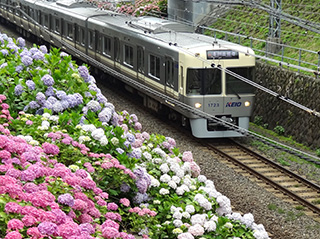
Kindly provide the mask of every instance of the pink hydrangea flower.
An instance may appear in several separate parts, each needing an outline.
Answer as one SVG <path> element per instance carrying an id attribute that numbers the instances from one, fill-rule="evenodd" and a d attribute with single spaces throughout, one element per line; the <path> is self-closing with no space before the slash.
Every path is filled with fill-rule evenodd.
<path id="1" fill-rule="evenodd" d="M 130 206 L 130 201 L 126 198 L 122 198 L 122 200 L 121 198 L 119 202 L 125 206 L 128 207 Z"/>
<path id="2" fill-rule="evenodd" d="M 13 230 L 18 230 L 23 229 L 24 225 L 24 224 L 21 220 L 17 219 L 11 219 L 7 224 L 7 228 Z"/>
<path id="3" fill-rule="evenodd" d="M 5 237 L 5 239 L 22 239 L 22 235 L 18 232 L 16 231 L 12 231 L 8 233 L 7 234 Z"/>

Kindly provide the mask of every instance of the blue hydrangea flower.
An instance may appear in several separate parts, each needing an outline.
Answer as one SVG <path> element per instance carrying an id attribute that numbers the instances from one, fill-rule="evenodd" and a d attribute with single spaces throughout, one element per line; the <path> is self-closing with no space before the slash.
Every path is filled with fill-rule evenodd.
<path id="1" fill-rule="evenodd" d="M 94 91 L 98 93 L 101 93 L 101 90 L 95 85 L 97 84 L 91 84 L 88 86 L 89 90 Z"/>
<path id="2" fill-rule="evenodd" d="M 15 86 L 15 95 L 16 95 L 18 96 L 22 94 L 23 90 L 23 86 L 19 84 Z"/>
<path id="3" fill-rule="evenodd" d="M 7 46 L 10 50 L 10 51 L 14 53 L 18 52 L 19 48 L 17 45 L 12 42 L 12 43 L 7 44 Z"/>
<path id="4" fill-rule="evenodd" d="M 19 73 L 23 70 L 24 66 L 22 65 L 18 65 L 15 69 L 17 73 Z"/>
<path id="5" fill-rule="evenodd" d="M 41 79 L 43 81 L 44 85 L 48 86 L 52 86 L 54 83 L 54 79 L 48 74 L 44 75 Z"/>
<path id="6" fill-rule="evenodd" d="M 103 122 L 107 122 L 106 123 L 110 121 L 111 118 L 113 113 L 112 109 L 108 108 L 104 108 L 98 115 L 99 121 Z"/>
<path id="7" fill-rule="evenodd" d="M 30 90 L 35 90 L 36 85 L 35 84 L 32 80 L 28 80 L 27 79 L 26 84 Z"/>
<path id="8" fill-rule="evenodd" d="M 120 190 L 121 192 L 125 192 L 125 193 L 130 191 L 131 188 L 128 184 L 124 183 L 120 186 Z"/>
<path id="9" fill-rule="evenodd" d="M 120 154 L 124 153 L 124 150 L 121 148 L 116 148 L 116 151 Z"/>
<path id="10" fill-rule="evenodd" d="M 27 56 L 31 57 L 32 55 L 26 47 L 20 54 L 21 59 L 23 56 Z"/>
<path id="11" fill-rule="evenodd" d="M 44 108 L 51 109 L 52 109 L 52 105 L 49 101 L 45 101 L 44 106 Z"/>
<path id="12" fill-rule="evenodd" d="M 51 97 L 48 97 L 47 101 L 48 101 L 52 104 L 56 103 L 58 100 L 53 96 L 49 96 Z"/>
<path id="13" fill-rule="evenodd" d="M 107 98 L 101 93 L 97 93 L 96 96 L 98 102 L 103 104 L 107 103 Z"/>
<path id="14" fill-rule="evenodd" d="M 61 56 L 62 58 L 70 55 L 65 52 L 61 52 L 60 54 L 60 58 Z"/>
<path id="15" fill-rule="evenodd" d="M 35 47 L 31 47 L 33 48 L 29 49 L 29 51 L 32 55 L 39 51 L 39 49 Z"/>
<path id="16" fill-rule="evenodd" d="M 82 104 L 83 102 L 83 98 L 81 94 L 80 93 L 76 93 L 72 95 L 75 97 L 76 101 L 75 105 L 76 103 L 76 106 Z"/>
<path id="17" fill-rule="evenodd" d="M 62 112 L 64 109 L 60 101 L 57 101 L 53 104 L 52 109 L 53 111 L 57 113 Z"/>
<path id="18" fill-rule="evenodd" d="M 61 103 L 60 101 L 62 108 L 63 106 L 64 111 L 65 110 L 69 108 L 69 102 L 65 99 L 66 100 L 61 100 Z"/>
<path id="19" fill-rule="evenodd" d="M 69 108 L 70 106 L 72 108 L 76 106 L 76 97 L 73 95 L 68 95 L 67 99 L 65 100 L 67 100 L 69 104 Z"/>
<path id="20" fill-rule="evenodd" d="M 127 133 L 126 136 L 127 140 L 131 143 L 135 141 L 135 138 L 133 134 L 129 133 Z"/>
<path id="21" fill-rule="evenodd" d="M 25 66 L 29 66 L 33 63 L 33 59 L 29 56 L 28 55 L 24 55 L 23 57 L 22 55 L 21 61 Z"/>

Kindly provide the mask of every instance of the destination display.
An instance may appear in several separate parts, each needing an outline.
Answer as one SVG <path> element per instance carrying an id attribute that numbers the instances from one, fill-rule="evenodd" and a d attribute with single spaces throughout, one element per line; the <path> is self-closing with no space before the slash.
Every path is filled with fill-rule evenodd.
<path id="1" fill-rule="evenodd" d="M 207 58 L 208 60 L 217 59 L 239 59 L 239 52 L 231 50 L 208 50 L 207 53 Z"/>

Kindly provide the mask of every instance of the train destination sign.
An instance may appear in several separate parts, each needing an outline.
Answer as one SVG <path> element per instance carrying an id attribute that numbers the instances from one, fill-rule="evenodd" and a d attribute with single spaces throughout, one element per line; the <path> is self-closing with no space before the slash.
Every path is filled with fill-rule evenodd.
<path id="1" fill-rule="evenodd" d="M 207 58 L 208 60 L 213 59 L 239 59 L 239 52 L 231 50 L 208 50 L 207 53 Z"/>

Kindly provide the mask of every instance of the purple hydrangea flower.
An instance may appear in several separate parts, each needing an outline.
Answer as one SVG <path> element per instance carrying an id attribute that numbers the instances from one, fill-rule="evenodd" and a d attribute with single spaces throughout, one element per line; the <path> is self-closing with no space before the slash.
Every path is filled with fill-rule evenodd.
<path id="1" fill-rule="evenodd" d="M 124 150 L 121 148 L 116 148 L 116 151 L 120 154 L 124 153 Z"/>
<path id="2" fill-rule="evenodd" d="M 43 104 L 44 108 L 51 109 L 52 109 L 52 105 L 49 101 L 45 101 L 44 106 Z"/>
<path id="3" fill-rule="evenodd" d="M 69 108 L 69 102 L 67 100 L 63 100 L 60 102 L 62 107 L 64 110 Z"/>
<path id="4" fill-rule="evenodd" d="M 2 49 L 0 52 L 5 56 L 7 56 L 9 53 L 7 49 Z"/>
<path id="5" fill-rule="evenodd" d="M 46 96 L 41 92 L 38 92 L 36 96 L 36 100 L 42 105 L 44 104 L 46 100 Z"/>
<path id="6" fill-rule="evenodd" d="M 87 106 L 88 110 L 90 110 L 94 112 L 96 112 L 101 110 L 101 106 L 100 103 L 94 100 L 92 100 L 88 102 Z"/>
<path id="7" fill-rule="evenodd" d="M 57 112 L 61 112 L 65 109 L 64 108 L 61 103 L 60 101 L 56 101 L 52 106 L 52 109 L 53 111 L 59 113 Z"/>
<path id="8" fill-rule="evenodd" d="M 41 45 L 39 48 L 39 49 L 42 53 L 47 54 L 48 52 L 48 50 L 46 46 L 45 45 Z"/>
<path id="9" fill-rule="evenodd" d="M 60 54 L 60 58 L 61 56 L 62 58 L 70 55 L 65 52 L 61 52 Z"/>
<path id="10" fill-rule="evenodd" d="M 74 204 L 74 199 L 71 194 L 67 193 L 65 194 L 63 194 L 58 197 L 58 202 L 65 205 L 72 207 Z"/>
<path id="11" fill-rule="evenodd" d="M 89 90 L 94 91 L 98 93 L 101 93 L 101 90 L 95 85 L 97 84 L 91 84 L 88 86 Z"/>
<path id="12" fill-rule="evenodd" d="M 91 234 L 95 233 L 95 229 L 94 228 L 91 224 L 87 223 L 82 223 L 84 224 L 80 224 L 79 227 L 82 235 L 83 232 L 85 232 L 90 235 Z"/>
<path id="13" fill-rule="evenodd" d="M 49 86 L 46 91 L 45 94 L 47 97 L 54 96 L 55 96 L 55 91 L 54 93 L 55 90 L 56 89 L 51 86 Z"/>
<path id="14" fill-rule="evenodd" d="M 38 226 L 38 229 L 41 234 L 46 235 L 51 235 L 56 234 L 58 230 L 58 226 L 54 223 L 46 221 L 45 222 L 41 222 Z"/>
<path id="15" fill-rule="evenodd" d="M 43 61 L 45 58 L 43 53 L 39 51 L 39 52 L 36 53 L 31 57 L 35 60 L 39 60 Z"/>
<path id="16" fill-rule="evenodd" d="M 21 59 L 23 56 L 27 56 L 31 57 L 32 55 L 26 47 L 20 54 Z"/>
<path id="17" fill-rule="evenodd" d="M 44 75 L 41 79 L 43 81 L 44 85 L 48 86 L 52 86 L 54 83 L 54 79 L 48 74 Z"/>
<path id="18" fill-rule="evenodd" d="M 133 134 L 129 133 L 127 133 L 126 136 L 127 140 L 131 143 L 135 141 L 135 138 Z"/>
<path id="19" fill-rule="evenodd" d="M 49 96 L 51 97 L 48 97 L 47 102 L 48 100 L 51 104 L 55 104 L 58 100 L 53 96 Z"/>
<path id="20" fill-rule="evenodd" d="M 89 82 L 89 72 L 86 66 L 80 66 L 78 69 L 79 75 L 86 81 L 84 82 Z"/>
<path id="21" fill-rule="evenodd" d="M 124 183 L 120 186 L 120 191 L 125 193 L 130 191 L 131 188 L 128 184 Z"/>
<path id="22" fill-rule="evenodd" d="M 26 47 L 25 46 L 25 39 L 21 38 L 23 37 L 18 37 L 17 39 L 17 43 L 20 48 Z"/>
<path id="23" fill-rule="evenodd" d="M 141 158 L 141 150 L 138 148 L 137 148 L 133 149 L 133 150 L 130 155 L 130 156 L 134 158 L 139 159 Z"/>
<path id="24" fill-rule="evenodd" d="M 99 103 L 103 103 L 103 104 L 107 103 L 107 99 L 102 93 L 98 93 L 96 94 L 97 100 Z"/>
<path id="25" fill-rule="evenodd" d="M 40 107 L 40 106 L 36 101 L 33 101 L 29 102 L 29 108 L 32 109 L 36 109 Z"/>
<path id="26" fill-rule="evenodd" d="M 18 86 L 17 84 L 14 90 L 15 90 L 15 95 L 17 95 L 18 96 L 22 94 L 23 90 L 23 89 L 22 85 L 18 84 Z"/>
<path id="27" fill-rule="evenodd" d="M 9 64 L 6 62 L 2 64 L 1 63 L 0 68 L 4 68 Z"/>
<path id="28" fill-rule="evenodd" d="M 39 49 L 35 47 L 31 47 L 33 48 L 29 49 L 29 51 L 32 55 L 39 51 Z"/>
<path id="29" fill-rule="evenodd" d="M 30 90 L 35 90 L 36 85 L 35 84 L 32 80 L 28 80 L 27 79 L 26 84 Z"/>
<path id="30" fill-rule="evenodd" d="M 76 97 L 73 95 L 68 95 L 67 100 L 69 104 L 69 108 L 70 106 L 71 108 L 76 106 Z"/>
<path id="31" fill-rule="evenodd" d="M 7 44 L 7 46 L 11 51 L 11 52 L 15 53 L 18 52 L 19 48 L 16 44 L 12 42 L 12 43 Z"/>
<path id="32" fill-rule="evenodd" d="M 76 101 L 76 105 L 79 105 L 83 103 L 83 98 L 81 94 L 80 93 L 76 93 L 72 95 L 75 97 Z"/>
<path id="33" fill-rule="evenodd" d="M 17 67 L 16 65 L 15 71 L 19 73 L 22 71 L 24 67 L 22 66 L 24 65 L 18 65 Z"/>
<path id="34" fill-rule="evenodd" d="M 112 109 L 108 108 L 104 108 L 98 115 L 99 120 L 102 122 L 106 122 L 106 123 L 110 121 L 111 118 L 113 113 Z"/>
<path id="35" fill-rule="evenodd" d="M 32 64 L 33 63 L 33 59 L 29 56 L 27 55 L 25 55 L 21 57 L 21 62 L 26 66 L 28 66 Z"/>
<path id="36" fill-rule="evenodd" d="M 57 98 L 61 100 L 65 99 L 67 96 L 66 92 L 61 90 L 58 90 L 56 93 Z"/>

